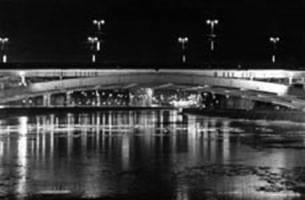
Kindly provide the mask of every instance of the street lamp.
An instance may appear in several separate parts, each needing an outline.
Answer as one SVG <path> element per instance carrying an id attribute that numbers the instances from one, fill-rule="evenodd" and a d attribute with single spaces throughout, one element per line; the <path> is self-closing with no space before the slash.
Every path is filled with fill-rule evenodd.
<path id="1" fill-rule="evenodd" d="M 272 63 L 275 63 L 276 61 L 276 55 L 277 43 L 279 43 L 280 39 L 279 37 L 270 37 L 269 40 L 272 44 L 273 48 L 272 57 Z"/>
<path id="2" fill-rule="evenodd" d="M 89 42 L 92 53 L 92 62 L 95 63 L 96 61 L 96 57 L 95 52 L 101 51 L 100 50 L 100 41 L 98 37 L 88 37 L 88 42 Z"/>
<path id="3" fill-rule="evenodd" d="M 185 53 L 186 45 L 187 44 L 189 40 L 188 37 L 178 37 L 178 41 L 181 45 L 182 51 L 182 62 L 185 63 L 186 63 L 186 57 Z"/>
<path id="4" fill-rule="evenodd" d="M 93 24 L 96 25 L 99 32 L 101 31 L 101 26 L 105 24 L 105 20 L 101 19 L 99 20 L 95 19 L 94 21 L 93 19 Z"/>
<path id="5" fill-rule="evenodd" d="M 0 36 L 0 52 L 2 55 L 2 62 L 5 63 L 7 62 L 7 56 L 4 51 L 4 49 L 7 42 L 8 44 L 9 40 L 7 37 L 1 38 Z"/>
<path id="6" fill-rule="evenodd" d="M 207 22 L 206 23 L 209 27 L 210 25 L 210 35 L 209 33 L 210 48 L 211 52 L 213 52 L 215 48 L 215 45 L 214 45 L 216 37 L 216 34 L 214 33 L 215 25 L 216 25 L 220 22 L 216 19 L 209 19 L 205 21 Z"/>

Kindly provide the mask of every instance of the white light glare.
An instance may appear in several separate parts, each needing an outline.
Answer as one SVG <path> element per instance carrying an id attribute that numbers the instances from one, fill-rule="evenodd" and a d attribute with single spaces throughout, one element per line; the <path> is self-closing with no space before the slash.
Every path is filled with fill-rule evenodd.
<path id="1" fill-rule="evenodd" d="M 178 42 L 183 43 L 189 42 L 187 41 L 189 40 L 188 37 L 179 37 L 178 40 Z"/>
<path id="2" fill-rule="evenodd" d="M 100 25 L 104 25 L 105 24 L 105 20 L 101 19 L 102 20 L 95 20 L 97 19 L 93 20 L 93 24 Z"/>
<path id="3" fill-rule="evenodd" d="M 88 40 L 91 44 L 92 43 L 98 42 L 99 38 L 98 40 L 98 37 L 90 37 L 89 35 Z"/>
<path id="4" fill-rule="evenodd" d="M 280 38 L 278 37 L 271 37 L 269 38 L 270 42 L 275 43 L 279 42 L 280 40 Z"/>
<path id="5" fill-rule="evenodd" d="M 9 41 L 9 39 L 7 37 L 3 38 L 0 37 L 0 43 L 4 44 L 5 43 Z"/>
<path id="6" fill-rule="evenodd" d="M 213 19 L 212 21 L 212 19 L 208 19 L 207 21 L 206 19 L 206 23 L 210 25 L 216 25 L 220 22 L 216 19 Z"/>

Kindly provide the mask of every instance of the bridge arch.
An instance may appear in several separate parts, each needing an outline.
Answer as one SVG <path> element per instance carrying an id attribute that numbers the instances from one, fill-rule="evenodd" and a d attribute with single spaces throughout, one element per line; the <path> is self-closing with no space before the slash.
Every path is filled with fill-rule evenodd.
<path id="1" fill-rule="evenodd" d="M 6 103 L 4 102 L 19 100 L 23 98 L 40 95 L 46 93 L 55 93 L 63 91 L 71 91 L 83 88 L 96 88 L 111 87 L 122 88 L 132 84 L 141 87 L 154 87 L 166 84 L 181 85 L 192 87 L 196 86 L 215 87 L 221 87 L 231 89 L 249 90 L 264 93 L 268 93 L 280 96 L 287 94 L 288 86 L 280 84 L 264 82 L 260 81 L 246 80 L 231 78 L 216 77 L 204 76 L 200 74 L 183 73 L 179 73 L 167 71 L 133 71 L 116 71 L 112 73 L 107 73 L 94 77 L 90 77 L 74 78 L 36 83 L 23 87 L 16 88 L 0 91 L 0 103 Z"/>

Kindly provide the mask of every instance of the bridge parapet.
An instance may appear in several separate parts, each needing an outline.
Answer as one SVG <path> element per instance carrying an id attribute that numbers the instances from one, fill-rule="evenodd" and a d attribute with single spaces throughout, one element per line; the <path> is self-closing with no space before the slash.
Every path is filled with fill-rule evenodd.
<path id="1" fill-rule="evenodd" d="M 69 78 L 76 77 L 93 77 L 98 76 L 109 73 L 111 74 L 124 72 L 128 73 L 147 72 L 168 72 L 188 74 L 197 74 L 209 76 L 213 77 L 232 78 L 243 78 L 248 79 L 255 78 L 259 79 L 270 78 L 305 78 L 305 71 L 295 70 L 279 70 L 275 69 L 271 70 L 267 69 L 268 70 L 257 69 L 249 70 L 223 69 L 204 69 L 200 70 L 196 69 L 156 69 L 148 68 L 146 69 L 42 69 L 25 69 L 19 70 L 15 69 L 5 70 L 1 70 L 0 74 L 3 76 L 16 76 L 37 77 L 65 77 Z"/>
<path id="2" fill-rule="evenodd" d="M 0 77 L 10 77 L 15 79 L 19 79 L 23 81 L 23 86 L 25 83 L 25 78 L 29 83 L 42 82 L 46 82 L 52 80 L 70 79 L 79 78 L 98 77 L 100 76 L 129 73 L 127 74 L 148 73 L 171 73 L 193 75 L 199 75 L 203 77 L 210 77 L 235 79 L 254 80 L 268 82 L 274 82 L 282 84 L 289 85 L 294 82 L 301 83 L 305 83 L 305 71 L 289 70 L 235 70 L 213 69 L 197 70 L 199 69 L 162 69 L 158 70 L 154 69 L 46 69 L 42 70 L 34 69 L 23 69 L 21 70 L 1 70 Z M 3 84 L 8 81 L 0 81 Z"/>

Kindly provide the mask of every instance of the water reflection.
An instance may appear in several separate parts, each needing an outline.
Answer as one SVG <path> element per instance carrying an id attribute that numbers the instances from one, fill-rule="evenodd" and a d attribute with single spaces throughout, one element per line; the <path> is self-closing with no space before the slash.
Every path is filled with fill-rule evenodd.
<path id="1" fill-rule="evenodd" d="M 26 191 L 26 184 L 27 164 L 27 137 L 26 137 L 28 129 L 28 118 L 26 117 L 22 117 L 18 118 L 19 123 L 19 127 L 18 134 L 19 132 L 17 144 L 18 146 L 17 154 L 17 159 L 18 159 L 17 163 L 19 167 L 19 176 L 17 186 L 17 194 L 19 194 L 24 195 Z"/>
<path id="2" fill-rule="evenodd" d="M 61 113 L 20 117 L 0 120 L 0 197 L 11 195 L 21 198 L 28 195 L 49 193 L 64 192 L 90 198 L 115 196 L 140 197 L 144 195 L 153 198 L 165 198 L 182 200 L 225 196 L 230 199 L 295 198 L 303 194 L 302 191 L 295 191 L 297 184 L 290 186 L 285 182 L 294 180 L 295 168 L 305 166 L 305 161 L 300 158 L 303 154 L 305 126 L 298 124 L 270 124 L 246 121 L 234 121 L 222 118 L 199 117 L 191 115 L 180 115 L 176 110 L 159 110 L 155 111 L 119 111 L 71 113 Z M 280 181 L 280 184 L 271 182 L 275 180 Z M 292 131 L 296 134 L 285 134 Z"/>

